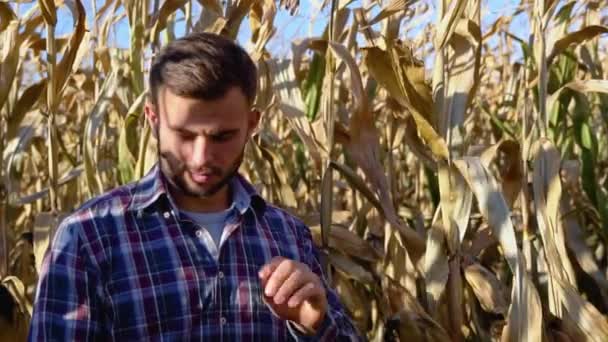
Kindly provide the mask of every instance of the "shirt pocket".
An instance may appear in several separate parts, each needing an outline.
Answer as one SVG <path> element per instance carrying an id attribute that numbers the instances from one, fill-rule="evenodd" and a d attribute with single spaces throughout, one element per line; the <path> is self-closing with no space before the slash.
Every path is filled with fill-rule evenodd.
<path id="1" fill-rule="evenodd" d="M 230 307 L 231 311 L 239 312 L 242 318 L 247 320 L 255 318 L 256 313 L 265 312 L 268 310 L 264 302 L 262 285 L 257 273 L 260 266 L 248 264 L 237 264 L 236 269 L 241 271 L 241 273 L 237 272 L 228 276 L 222 289 L 230 294 L 224 300 L 224 304 Z"/>

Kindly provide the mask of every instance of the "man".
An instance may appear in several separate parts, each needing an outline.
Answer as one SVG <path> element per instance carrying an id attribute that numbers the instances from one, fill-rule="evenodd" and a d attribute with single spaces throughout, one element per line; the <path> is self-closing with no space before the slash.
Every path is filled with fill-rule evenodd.
<path id="1" fill-rule="evenodd" d="M 257 341 L 359 339 L 352 324 L 340 305 L 337 297 L 324 281 L 309 229 L 297 219 L 264 201 L 237 171 L 242 161 L 244 149 L 260 119 L 260 112 L 251 109 L 255 96 L 257 79 L 255 66 L 244 50 L 229 40 L 216 35 L 197 33 L 172 42 L 155 59 L 150 72 L 150 98 L 144 110 L 158 143 L 159 163 L 144 178 L 91 200 L 62 222 L 54 238 L 41 270 L 29 338 L 33 341 L 50 340 L 99 340 L 132 341 L 164 340 Z"/>

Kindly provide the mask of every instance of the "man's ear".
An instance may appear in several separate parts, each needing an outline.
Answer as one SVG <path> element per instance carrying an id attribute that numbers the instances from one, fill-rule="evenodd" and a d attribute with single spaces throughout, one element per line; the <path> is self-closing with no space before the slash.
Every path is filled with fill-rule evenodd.
<path id="1" fill-rule="evenodd" d="M 148 121 L 149 124 L 152 129 L 152 133 L 157 140 L 158 138 L 159 116 L 158 112 L 156 110 L 156 106 L 154 106 L 148 99 L 145 103 L 144 108 L 144 112 L 145 116 Z"/>
<path id="2" fill-rule="evenodd" d="M 261 112 L 257 109 L 253 109 L 252 108 L 249 114 L 248 129 L 248 133 L 250 137 L 254 135 L 257 131 L 258 126 L 261 118 Z"/>

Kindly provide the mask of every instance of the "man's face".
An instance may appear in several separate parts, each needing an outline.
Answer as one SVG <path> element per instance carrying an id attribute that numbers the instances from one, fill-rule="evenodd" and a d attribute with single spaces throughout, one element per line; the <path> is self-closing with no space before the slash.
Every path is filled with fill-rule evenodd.
<path id="1" fill-rule="evenodd" d="M 224 188 L 241 164 L 246 143 L 259 120 L 259 112 L 251 110 L 243 93 L 238 87 L 232 87 L 221 99 L 208 101 L 178 96 L 162 86 L 159 90 L 157 107 L 147 104 L 145 110 L 158 141 L 160 167 L 169 184 L 178 194 L 190 197 L 208 198 Z"/>

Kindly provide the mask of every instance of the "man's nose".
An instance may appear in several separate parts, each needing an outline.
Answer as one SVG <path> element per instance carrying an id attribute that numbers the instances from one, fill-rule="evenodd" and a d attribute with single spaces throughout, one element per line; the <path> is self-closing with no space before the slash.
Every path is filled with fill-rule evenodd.
<path id="1" fill-rule="evenodd" d="M 201 167 L 210 161 L 212 157 L 212 144 L 207 137 L 197 137 L 194 142 L 191 159 L 193 167 Z"/>

